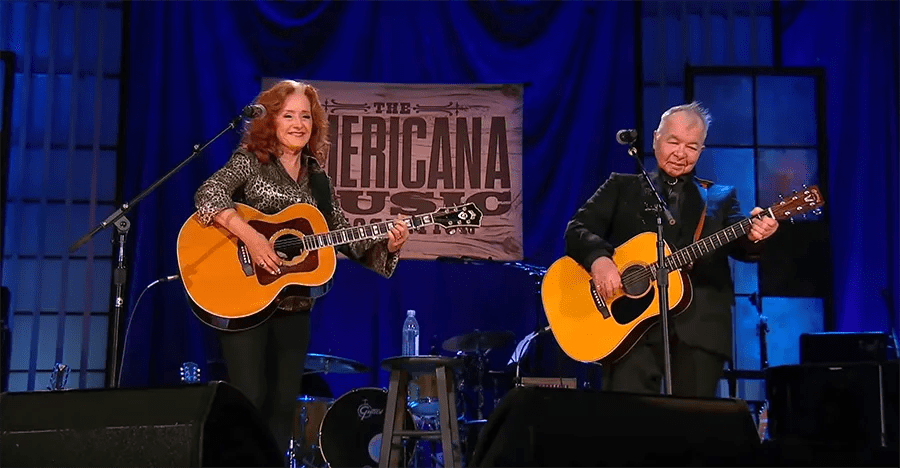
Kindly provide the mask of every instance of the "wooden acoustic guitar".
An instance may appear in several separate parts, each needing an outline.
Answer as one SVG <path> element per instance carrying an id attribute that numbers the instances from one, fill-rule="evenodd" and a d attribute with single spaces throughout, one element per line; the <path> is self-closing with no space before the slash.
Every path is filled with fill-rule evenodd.
<path id="1" fill-rule="evenodd" d="M 177 240 L 177 253 L 180 276 L 195 315 L 202 321 L 213 328 L 232 331 L 253 328 L 272 316 L 282 298 L 290 296 L 320 297 L 330 289 L 337 262 L 335 247 L 357 241 L 387 237 L 394 220 L 329 231 L 325 218 L 317 208 L 300 202 L 272 215 L 267 215 L 247 205 L 236 204 L 235 209 L 248 224 L 267 237 L 278 255 L 284 260 L 280 274 L 272 274 L 253 263 L 247 246 L 224 228 L 214 225 L 205 226 L 193 214 L 183 225 Z M 464 205 L 444 208 L 432 213 L 417 215 L 403 219 L 411 231 L 430 225 L 439 225 L 449 230 L 480 226 L 483 214 L 473 202 Z"/>
<path id="2" fill-rule="evenodd" d="M 567 256 L 556 261 L 549 267 L 542 282 L 541 297 L 552 333 L 564 352 L 573 359 L 582 362 L 614 362 L 624 356 L 649 327 L 659 319 L 659 295 L 657 287 L 657 253 L 655 232 L 646 232 L 637 235 L 616 248 L 612 257 L 620 272 L 623 288 L 607 301 L 597 293 L 590 273 L 573 259 Z M 689 277 L 681 270 L 700 257 L 747 234 L 750 230 L 752 219 L 766 216 L 779 220 L 815 211 L 825 203 L 818 187 L 812 186 L 785 199 L 754 216 L 734 224 L 673 253 L 666 243 L 664 260 L 669 271 L 669 297 L 670 316 L 675 316 L 687 308 L 693 296 Z"/>

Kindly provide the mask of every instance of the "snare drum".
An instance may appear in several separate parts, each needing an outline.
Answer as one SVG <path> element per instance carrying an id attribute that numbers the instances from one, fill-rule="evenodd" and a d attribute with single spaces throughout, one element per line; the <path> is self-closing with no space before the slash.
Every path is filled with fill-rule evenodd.
<path id="1" fill-rule="evenodd" d="M 299 460 L 307 458 L 314 459 L 318 457 L 318 436 L 321 424 L 328 410 L 332 406 L 334 399 L 330 398 L 302 395 L 297 397 L 293 428 L 295 457 Z"/>
<path id="2" fill-rule="evenodd" d="M 379 388 L 361 388 L 350 391 L 338 398 L 327 411 L 321 425 L 319 436 L 319 447 L 326 463 L 333 467 L 353 467 L 376 466 L 379 462 L 383 428 L 387 401 L 387 392 Z M 406 427 L 413 427 L 412 416 L 406 411 Z M 411 457 L 414 444 L 407 444 L 407 460 Z"/>

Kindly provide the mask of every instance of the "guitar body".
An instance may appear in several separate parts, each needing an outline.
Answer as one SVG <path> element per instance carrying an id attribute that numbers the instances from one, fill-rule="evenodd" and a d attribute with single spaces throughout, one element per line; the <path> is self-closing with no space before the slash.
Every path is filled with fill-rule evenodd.
<path id="1" fill-rule="evenodd" d="M 241 241 L 225 229 L 215 225 L 204 226 L 194 214 L 185 222 L 178 236 L 177 249 L 179 272 L 195 315 L 208 325 L 223 330 L 240 330 L 252 328 L 260 324 L 272 315 L 283 298 L 289 296 L 317 297 L 325 294 L 330 287 L 337 263 L 334 247 L 326 247 L 315 250 L 289 249 L 283 256 L 284 261 L 280 275 L 273 275 L 253 263 L 248 251 Z M 247 205 L 236 204 L 235 208 L 245 221 L 273 242 L 288 242 L 293 238 L 328 232 L 328 226 L 322 214 L 310 204 L 295 204 L 273 215 L 267 215 Z M 286 249 L 277 249 L 280 254 Z"/>
<path id="2" fill-rule="evenodd" d="M 555 338 L 565 353 L 573 359 L 583 362 L 613 362 L 624 356 L 644 333 L 659 319 L 659 292 L 655 276 L 651 276 L 645 267 L 657 261 L 656 233 L 649 232 L 639 234 L 616 248 L 613 259 L 623 278 L 639 278 L 632 281 L 607 302 L 595 292 L 591 276 L 583 267 L 570 257 L 562 257 L 549 267 L 542 282 L 541 295 L 546 315 Z M 684 311 L 690 303 L 692 295 L 689 277 L 679 269 L 669 273 L 669 289 L 668 298 L 670 317 Z M 669 245 L 665 245 L 665 254 L 670 255 Z"/>

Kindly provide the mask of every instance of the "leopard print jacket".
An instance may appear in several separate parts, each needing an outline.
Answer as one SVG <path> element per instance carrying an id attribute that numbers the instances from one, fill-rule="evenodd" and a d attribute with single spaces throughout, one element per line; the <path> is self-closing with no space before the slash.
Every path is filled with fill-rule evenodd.
<path id="1" fill-rule="evenodd" d="M 260 163 L 256 156 L 244 148 L 238 148 L 227 163 L 200 186 L 194 197 L 198 220 L 207 225 L 212 223 L 215 215 L 222 210 L 235 207 L 235 199 L 266 214 L 274 214 L 295 203 L 306 203 L 316 206 L 309 179 L 309 171 L 323 172 L 316 160 L 305 152 L 301 155 L 303 166 L 308 169 L 301 172 L 298 181 L 292 178 L 277 159 L 267 164 Z M 400 256 L 387 251 L 387 239 L 370 239 L 351 243 L 337 248 L 342 254 L 387 278 L 393 274 Z M 332 205 L 330 213 L 323 214 L 331 230 L 351 227 L 341 208 L 329 178 Z M 285 298 L 278 307 L 289 311 L 308 310 L 313 306 L 315 299 L 297 296 Z"/>

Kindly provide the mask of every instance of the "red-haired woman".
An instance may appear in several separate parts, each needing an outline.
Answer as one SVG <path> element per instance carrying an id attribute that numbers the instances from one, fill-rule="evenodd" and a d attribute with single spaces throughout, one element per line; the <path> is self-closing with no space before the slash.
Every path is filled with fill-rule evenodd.
<path id="1" fill-rule="evenodd" d="M 267 114 L 250 122 L 239 146 L 226 164 L 201 185 L 195 195 L 195 202 L 201 222 L 208 224 L 213 222 L 226 229 L 245 243 L 254 263 L 275 275 L 279 274 L 282 261 L 267 238 L 250 226 L 234 208 L 234 198 L 266 214 L 274 214 L 295 203 L 308 203 L 319 207 L 331 230 L 350 227 L 337 199 L 332 185 L 323 169 L 329 145 L 326 116 L 315 89 L 307 84 L 285 79 L 258 95 L 256 102 L 265 107 Z M 301 382 L 310 334 L 309 312 L 315 300 L 311 298 L 296 296 L 286 298 L 279 303 L 279 311 L 262 324 L 249 330 L 220 332 L 220 337 L 231 383 L 246 394 L 268 420 L 273 433 L 283 451 L 287 451 L 297 395 L 301 393 Z M 391 277 L 399 258 L 398 251 L 410 235 L 406 225 L 399 221 L 394 223 L 387 239 L 358 241 L 339 248 L 342 253 L 385 277 Z"/>

